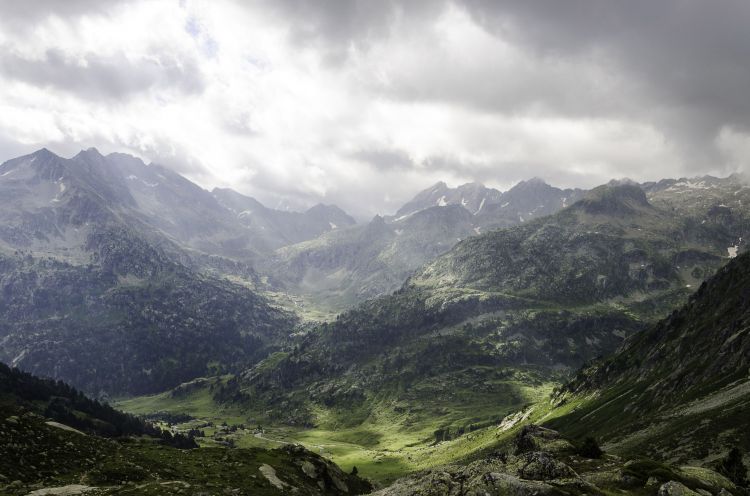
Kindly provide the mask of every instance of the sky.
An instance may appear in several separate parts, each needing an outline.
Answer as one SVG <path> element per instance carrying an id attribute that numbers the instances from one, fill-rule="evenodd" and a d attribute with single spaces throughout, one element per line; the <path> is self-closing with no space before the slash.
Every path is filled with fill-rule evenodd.
<path id="1" fill-rule="evenodd" d="M 103 152 L 127 152 L 170 167 L 207 188 L 231 187 L 271 206 L 305 207 L 319 202 L 334 203 L 360 218 L 394 211 L 418 191 L 442 179 L 452 186 L 475 180 L 503 190 L 534 175 L 560 187 L 591 187 L 623 176 L 640 181 L 707 174 L 724 175 L 745 169 L 750 153 L 750 3 L 745 0 L 515 0 L 378 0 L 107 0 L 0 0 L 0 161 L 44 147 L 68 157 L 83 148 L 96 147 Z"/>

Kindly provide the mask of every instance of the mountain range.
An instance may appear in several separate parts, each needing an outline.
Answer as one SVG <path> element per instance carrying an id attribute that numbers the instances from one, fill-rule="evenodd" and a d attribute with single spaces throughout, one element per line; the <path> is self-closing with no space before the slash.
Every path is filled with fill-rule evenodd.
<path id="1" fill-rule="evenodd" d="M 481 396 L 472 399 L 471 389 L 508 399 L 508 390 L 533 382 L 556 381 L 594 357 L 614 351 L 625 338 L 646 327 L 678 304 L 735 253 L 736 241 L 747 236 L 747 211 L 730 209 L 725 215 L 716 215 L 716 206 L 709 204 L 681 217 L 670 208 L 657 207 L 658 195 L 651 201 L 640 185 L 610 184 L 591 190 L 583 199 L 553 215 L 466 239 L 415 272 L 397 292 L 363 303 L 307 335 L 270 369 L 262 362 L 245 373 L 244 393 L 250 398 L 264 397 L 292 421 L 315 424 L 320 406 L 355 405 L 372 412 L 385 402 L 395 401 L 409 409 L 425 402 L 425 396 L 446 410 L 444 421 L 450 429 L 467 419 L 454 416 L 461 403 L 477 404 Z M 738 185 L 727 188 L 725 194 L 744 197 L 746 191 Z M 680 201 L 705 202 L 699 195 Z M 412 425 L 416 420 L 407 416 L 400 421 Z M 511 394 L 521 404 L 524 395 Z"/>
<path id="2" fill-rule="evenodd" d="M 339 311 L 366 299 L 390 293 L 397 289 L 410 274 L 424 264 L 447 251 L 460 241 L 491 229 L 513 226 L 558 211 L 583 196 L 583 190 L 562 190 L 548 185 L 538 178 L 521 182 L 504 193 L 473 182 L 452 189 L 442 182 L 421 192 L 397 211 L 395 216 L 385 217 L 377 216 L 368 224 L 327 233 L 318 238 L 279 249 L 269 269 L 283 285 L 304 296 L 316 305 Z"/>
<path id="3" fill-rule="evenodd" d="M 669 179 L 641 184 L 622 179 L 588 190 L 555 188 L 538 179 L 525 180 L 504 193 L 473 182 L 453 189 L 441 182 L 420 193 L 396 212 L 361 225 L 336 206 L 317 205 L 303 212 L 277 211 L 230 189 L 206 190 L 169 169 L 122 154 L 103 155 L 91 148 L 67 160 L 44 149 L 0 164 L 0 360 L 27 372 L 64 381 L 101 399 L 118 397 L 120 407 L 172 425 L 177 433 L 207 429 L 211 437 L 196 442 L 214 448 L 239 444 L 244 448 L 301 442 L 331 455 L 348 471 L 357 465 L 382 484 L 408 474 L 381 494 L 463 494 L 464 486 L 478 494 L 582 494 L 632 492 L 639 494 L 741 494 L 742 480 L 726 471 L 729 447 L 747 449 L 748 353 L 746 325 L 750 277 L 750 257 L 743 252 L 750 233 L 750 189 L 742 176 Z M 17 423 L 2 421 L 2 433 L 39 438 L 42 447 L 70 441 L 85 458 L 102 455 L 132 468 L 156 461 L 163 464 L 140 479 L 151 485 L 179 470 L 191 474 L 187 484 L 204 487 L 194 468 L 224 458 L 214 452 L 190 456 L 177 467 L 178 452 L 159 453 L 145 445 L 117 447 L 99 438 L 114 430 L 127 437 L 139 433 L 161 439 L 149 426 L 90 400 L 66 385 L 3 369 L 3 408 Z M 282 452 L 240 451 L 232 459 L 264 474 L 258 485 L 273 494 L 297 486 L 302 494 L 345 493 L 331 476 L 361 489 L 360 480 L 311 453 L 286 447 Z M 97 464 L 48 477 L 62 483 L 86 476 L 100 484 L 131 479 L 106 475 Z M 25 494 L 33 478 L 25 463 L 11 467 L 21 482 L 11 494 Z M 48 424 L 44 417 L 93 436 L 82 443 Z M 42 463 L 39 450 L 17 448 L 14 440 L 9 456 Z M 19 383 L 45 392 L 42 399 L 24 398 Z M 597 439 L 607 456 L 588 458 Z M 282 474 L 278 486 L 260 461 Z M 224 487 L 238 482 L 212 470 Z"/>
<path id="4" fill-rule="evenodd" d="M 253 363 L 281 345 L 294 328 L 296 306 L 285 296 L 332 293 L 336 308 L 396 289 L 415 268 L 451 248 L 458 240 L 481 232 L 475 216 L 458 204 L 419 210 L 401 220 L 377 218 L 366 226 L 354 226 L 354 220 L 337 207 L 317 205 L 302 213 L 273 210 L 228 188 L 207 191 L 166 168 L 121 153 L 104 156 L 90 148 L 67 160 L 44 149 L 0 164 L 0 192 L 6 203 L 0 215 L 0 257 L 4 269 L 0 277 L 3 291 L 0 359 L 36 373 L 61 378 L 96 394 L 142 393 L 162 390 L 198 376 L 230 370 Z M 504 195 L 489 192 L 484 202 L 487 208 Z M 559 191 L 535 180 L 535 187 L 556 196 Z M 475 185 L 472 190 L 491 191 Z"/>

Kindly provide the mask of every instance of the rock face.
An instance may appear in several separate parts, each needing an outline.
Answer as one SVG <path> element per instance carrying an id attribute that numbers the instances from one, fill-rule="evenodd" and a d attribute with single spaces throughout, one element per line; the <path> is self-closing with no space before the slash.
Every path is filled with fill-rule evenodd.
<path id="1" fill-rule="evenodd" d="M 577 477 L 577 474 L 570 467 L 544 452 L 529 452 L 524 458 L 524 464 L 518 471 L 518 475 L 524 479 L 542 481 Z"/>
<path id="2" fill-rule="evenodd" d="M 692 490 L 680 483 L 675 481 L 670 481 L 660 486 L 658 492 L 658 496 L 701 496 L 701 493 Z"/>

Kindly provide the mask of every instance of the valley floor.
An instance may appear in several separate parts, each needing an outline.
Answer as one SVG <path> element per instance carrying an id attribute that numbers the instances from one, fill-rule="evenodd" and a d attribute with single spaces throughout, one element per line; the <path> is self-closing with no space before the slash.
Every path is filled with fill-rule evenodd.
<path id="1" fill-rule="evenodd" d="M 547 383 L 536 387 L 526 387 L 520 403 L 512 404 L 487 398 L 485 403 L 473 401 L 462 407 L 448 408 L 438 405 L 415 414 L 386 403 L 378 404 L 358 423 L 341 422 L 341 412 L 319 408 L 314 412 L 317 419 L 315 428 L 302 428 L 280 425 L 267 418 L 263 413 L 215 403 L 208 388 L 200 388 L 178 398 L 171 392 L 119 400 L 115 405 L 124 411 L 160 420 L 163 425 L 169 423 L 172 429 L 183 432 L 196 429 L 205 434 L 197 440 L 202 447 L 224 446 L 276 448 L 284 444 L 299 444 L 333 461 L 347 472 L 356 467 L 360 475 L 381 486 L 412 472 L 471 458 L 515 433 L 517 423 L 541 418 L 549 409 L 549 396 L 555 384 Z M 436 442 L 435 432 L 447 424 L 457 425 L 466 422 L 465 432 L 449 435 L 451 439 Z"/>

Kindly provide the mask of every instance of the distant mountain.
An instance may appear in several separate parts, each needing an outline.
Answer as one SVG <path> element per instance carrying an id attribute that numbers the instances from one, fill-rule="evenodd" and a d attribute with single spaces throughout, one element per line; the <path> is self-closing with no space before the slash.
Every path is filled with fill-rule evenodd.
<path id="1" fill-rule="evenodd" d="M 508 227 L 540 217 L 552 214 L 576 202 L 585 195 L 585 191 L 580 189 L 560 189 L 549 185 L 539 178 L 533 178 L 526 181 L 522 181 L 502 194 L 498 202 L 489 203 L 481 210 L 476 213 L 478 222 L 485 229 L 504 227 Z"/>
<path id="2" fill-rule="evenodd" d="M 117 153 L 103 156 L 95 149 L 89 149 L 68 160 L 44 150 L 0 164 L 0 191 L 7 204 L 0 220 L 0 246 L 5 243 L 9 249 L 40 250 L 56 257 L 61 256 L 61 249 L 74 258 L 80 254 L 81 237 L 86 234 L 79 224 L 85 224 L 88 215 L 107 216 L 92 220 L 122 222 L 148 233 L 154 242 L 178 245 L 170 250 L 176 252 L 182 247 L 193 252 L 182 252 L 181 256 L 191 255 L 196 263 L 207 263 L 205 256 L 220 256 L 243 262 L 253 262 L 258 256 L 284 245 L 313 238 L 327 231 L 354 224 L 353 219 L 336 207 L 319 205 L 303 213 L 284 212 L 268 209 L 255 200 L 227 189 L 208 192 L 176 173 L 156 164 L 146 165 L 139 158 Z M 69 230 L 71 222 L 77 223 L 74 231 Z"/>
<path id="3" fill-rule="evenodd" d="M 723 455 L 733 446 L 750 451 L 750 418 L 747 414 L 750 397 L 749 359 L 750 355 L 750 254 L 740 255 L 697 289 L 686 305 L 646 331 L 633 336 L 615 354 L 584 369 L 557 394 L 559 412 L 552 424 L 574 435 L 585 432 L 598 435 L 611 448 L 623 453 L 645 453 L 682 462 L 693 460 L 711 461 Z"/>
<path id="4" fill-rule="evenodd" d="M 521 181 L 505 193 L 478 183 L 469 183 L 453 188 L 448 187 L 445 182 L 440 182 L 418 194 L 398 210 L 395 217 L 401 218 L 427 208 L 450 205 L 459 205 L 480 218 L 479 223 L 488 226 L 505 227 L 553 213 L 573 203 L 582 197 L 585 191 L 578 189 L 568 189 L 564 190 L 550 186 L 541 179 L 533 178 L 526 181 Z"/>
<path id="5" fill-rule="evenodd" d="M 496 189 L 488 188 L 479 183 L 468 183 L 455 188 L 450 188 L 442 181 L 419 193 L 397 211 L 396 217 L 402 217 L 435 206 L 459 205 L 465 208 L 472 214 L 480 213 L 484 207 L 490 204 L 499 203 L 502 193 Z"/>
<path id="6" fill-rule="evenodd" d="M 323 307 L 340 311 L 368 298 L 390 293 L 397 289 L 413 271 L 448 250 L 461 240 L 495 228 L 509 227 L 558 211 L 583 196 L 582 190 L 561 190 L 548 185 L 538 178 L 520 183 L 504 193 L 473 182 L 452 189 L 442 182 L 418 194 L 392 217 L 377 217 L 369 224 L 325 234 L 320 238 L 279 249 L 268 271 L 289 291 L 306 295 L 307 299 Z"/>
<path id="7" fill-rule="evenodd" d="M 220 189 L 216 188 L 212 193 L 220 205 L 232 212 L 241 224 L 250 230 L 252 235 L 264 240 L 267 248 L 273 249 L 301 242 L 315 238 L 326 232 L 354 225 L 356 221 L 337 206 L 319 204 L 301 213 L 276 210 L 267 208 L 254 199 L 240 194 L 230 189 Z"/>
<path id="8" fill-rule="evenodd" d="M 296 319 L 275 307 L 253 289 L 259 279 L 244 258 L 225 258 L 228 253 L 243 255 L 256 251 L 233 215 L 210 194 L 180 176 L 158 166 L 147 166 L 132 157 L 117 155 L 104 157 L 92 148 L 67 160 L 44 150 L 0 164 L 0 196 L 4 201 L 0 214 L 0 334 L 0 359 L 41 375 L 64 379 L 89 392 L 140 393 L 157 391 L 207 373 L 242 366 L 259 359 L 289 333 Z M 240 231 L 243 241 L 235 247 L 230 244 Z M 222 276 L 228 275 L 243 284 L 231 283 Z"/>
<path id="9" fill-rule="evenodd" d="M 276 258 L 270 268 L 275 280 L 280 281 L 282 286 L 303 294 L 322 307 L 342 310 L 365 299 L 388 293 L 399 287 L 415 268 L 443 253 L 459 240 L 475 234 L 471 214 L 460 206 L 453 205 L 425 209 L 397 221 L 388 222 L 378 215 L 369 224 L 330 232 L 317 239 L 279 249 Z"/>

